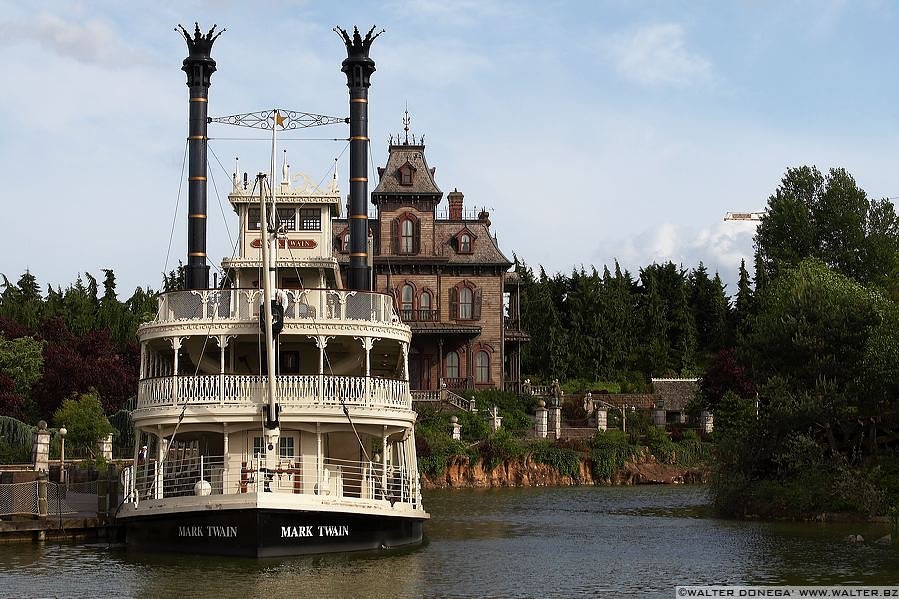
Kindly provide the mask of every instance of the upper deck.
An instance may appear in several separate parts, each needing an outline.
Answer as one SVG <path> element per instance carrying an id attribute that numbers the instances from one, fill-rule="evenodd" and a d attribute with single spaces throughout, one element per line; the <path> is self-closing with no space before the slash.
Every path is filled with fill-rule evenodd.
<path id="1" fill-rule="evenodd" d="M 406 342 L 411 339 L 411 330 L 397 316 L 391 296 L 381 293 L 328 289 L 284 290 L 288 299 L 284 315 L 285 333 L 325 335 L 375 335 Z M 139 328 L 138 335 L 142 341 L 179 334 L 179 331 L 197 329 L 213 335 L 225 332 L 229 334 L 256 334 L 259 329 L 258 321 L 263 291 L 253 288 L 224 288 L 166 292 L 159 295 L 157 314 L 153 321 L 146 323 Z"/>

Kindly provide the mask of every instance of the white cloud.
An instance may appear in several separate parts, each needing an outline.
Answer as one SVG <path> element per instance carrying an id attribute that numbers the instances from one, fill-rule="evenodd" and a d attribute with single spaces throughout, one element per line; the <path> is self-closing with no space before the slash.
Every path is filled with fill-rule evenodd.
<path id="1" fill-rule="evenodd" d="M 704 57 L 687 49 L 683 26 L 673 23 L 648 25 L 628 34 L 617 34 L 608 39 L 606 46 L 614 61 L 615 68 L 625 77 L 640 84 L 650 86 L 668 85 L 683 86 L 700 81 L 708 80 L 711 76 L 712 63 Z"/>
<path id="2" fill-rule="evenodd" d="M 629 237 L 603 240 L 596 249 L 594 255 L 598 264 L 612 265 L 617 258 L 623 269 L 627 268 L 635 274 L 640 268 L 652 263 L 662 263 L 671 261 L 689 270 L 697 267 L 701 260 L 711 273 L 718 272 L 730 291 L 734 292 L 741 259 L 745 259 L 751 273 L 755 224 L 733 221 L 698 227 L 665 222 Z"/>
<path id="3" fill-rule="evenodd" d="M 45 13 L 41 13 L 27 22 L 0 22 L 0 40 L 3 45 L 12 45 L 18 42 L 31 41 L 54 53 L 83 63 L 114 67 L 133 66 L 137 63 L 149 62 L 125 43 L 118 34 L 107 22 L 95 18 L 80 22 Z"/>

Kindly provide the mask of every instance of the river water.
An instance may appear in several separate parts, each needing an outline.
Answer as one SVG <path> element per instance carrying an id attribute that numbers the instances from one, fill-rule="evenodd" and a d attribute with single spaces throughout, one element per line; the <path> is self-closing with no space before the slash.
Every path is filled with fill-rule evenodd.
<path id="1" fill-rule="evenodd" d="M 0 597 L 308 597 L 672 597 L 677 584 L 828 585 L 899 585 L 899 548 L 872 543 L 887 532 L 883 525 L 736 522 L 710 517 L 705 489 L 699 487 L 645 486 L 436 491 L 425 493 L 424 502 L 432 517 L 425 527 L 426 544 L 405 552 L 312 556 L 261 560 L 127 553 L 122 547 L 94 544 L 0 545 Z M 852 545 L 843 540 L 850 533 L 864 535 L 865 543 Z"/>

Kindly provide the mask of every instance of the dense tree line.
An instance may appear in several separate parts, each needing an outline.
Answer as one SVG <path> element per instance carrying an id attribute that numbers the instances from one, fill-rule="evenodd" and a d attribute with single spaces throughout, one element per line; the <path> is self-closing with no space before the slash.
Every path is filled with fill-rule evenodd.
<path id="1" fill-rule="evenodd" d="M 651 376 L 696 376 L 702 373 L 716 352 L 732 346 L 747 315 L 752 293 L 745 266 L 741 266 L 741 280 L 733 306 L 718 272 L 711 275 L 702 263 L 690 271 L 669 262 L 641 268 L 637 277 L 614 263 L 614 274 L 605 266 L 601 275 L 595 268 L 575 270 L 569 276 L 558 274 L 551 277 L 540 267 L 538 275 L 522 261 L 515 265 L 521 281 L 521 306 L 523 327 L 532 338 L 524 350 L 523 370 L 530 375 L 545 380 L 551 379 L 618 382 L 632 389 L 642 388 Z"/>
<path id="2" fill-rule="evenodd" d="M 107 414 L 116 413 L 124 401 L 136 394 L 139 365 L 139 351 L 135 334 L 138 325 L 152 317 L 156 310 L 155 291 L 137 288 L 128 300 L 120 301 L 117 296 L 115 276 L 112 270 L 105 270 L 102 285 L 89 272 L 65 289 L 49 286 L 45 294 L 41 294 L 36 277 L 27 271 L 14 284 L 4 275 L 0 297 L 0 414 L 33 423 L 40 419 L 49 420 L 64 400 L 93 392 L 98 395 Z"/>

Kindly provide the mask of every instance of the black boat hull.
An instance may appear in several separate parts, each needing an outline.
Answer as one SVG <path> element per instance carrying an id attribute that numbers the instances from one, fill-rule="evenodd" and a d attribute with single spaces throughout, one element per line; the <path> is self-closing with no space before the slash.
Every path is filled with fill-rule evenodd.
<path id="1" fill-rule="evenodd" d="M 350 513 L 323 512 L 277 509 L 243 509 L 188 512 L 128 517 L 126 521 L 126 543 L 129 549 L 152 552 L 173 552 L 232 556 L 265 557 L 386 549 L 413 545 L 421 542 L 423 519 Z"/>

